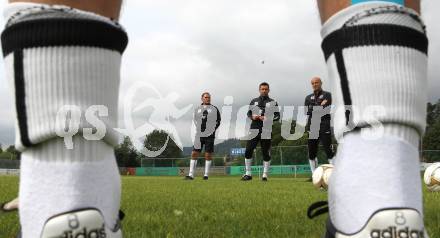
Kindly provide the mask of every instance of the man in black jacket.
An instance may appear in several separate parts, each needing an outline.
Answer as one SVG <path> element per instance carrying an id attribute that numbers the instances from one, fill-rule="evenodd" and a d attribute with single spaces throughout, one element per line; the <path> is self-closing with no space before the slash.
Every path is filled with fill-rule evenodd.
<path id="1" fill-rule="evenodd" d="M 280 119 L 280 115 L 277 102 L 269 97 L 270 88 L 268 83 L 264 82 L 259 85 L 260 96 L 253 99 L 250 103 L 250 107 L 247 115 L 251 120 L 250 130 L 245 153 L 245 162 L 246 172 L 241 179 L 244 181 L 252 180 L 251 166 L 252 164 L 252 157 L 254 150 L 257 146 L 258 142 L 260 142 L 263 156 L 264 164 L 262 180 L 267 181 L 268 174 L 270 166 L 271 154 L 270 156 L 271 144 L 271 135 L 273 121 L 277 121 Z"/>
<path id="2" fill-rule="evenodd" d="M 215 135 L 216 131 L 220 125 L 221 119 L 220 113 L 217 107 L 211 104 L 211 96 L 209 92 L 204 92 L 201 97 L 202 103 L 199 107 L 197 107 L 194 113 L 194 122 L 196 126 L 196 135 L 193 149 L 191 157 L 192 157 L 190 164 L 190 169 L 189 173 L 186 177 L 187 180 L 193 180 L 195 175 L 195 171 L 197 163 L 197 158 L 198 158 L 203 147 L 205 147 L 205 171 L 203 179 L 208 181 L 209 172 L 212 161 L 212 154 L 214 151 L 214 147 Z"/>
<path id="3" fill-rule="evenodd" d="M 322 82 L 319 77 L 315 77 L 310 81 L 314 92 L 305 98 L 305 106 L 307 109 L 308 120 L 307 121 L 306 129 L 309 133 L 308 146 L 308 152 L 309 162 L 312 174 L 318 165 L 317 155 L 319 143 L 320 141 L 323 147 L 329 162 L 332 163 L 332 158 L 334 157 L 334 153 L 332 149 L 332 136 L 330 123 L 331 119 L 330 112 L 330 108 L 332 101 L 331 93 L 322 90 Z"/>

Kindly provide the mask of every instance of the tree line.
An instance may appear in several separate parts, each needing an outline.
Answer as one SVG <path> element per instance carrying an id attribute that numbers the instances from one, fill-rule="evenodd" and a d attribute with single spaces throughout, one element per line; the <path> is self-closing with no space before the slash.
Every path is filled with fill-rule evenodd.
<path id="1" fill-rule="evenodd" d="M 115 149 L 115 156 L 119 167 L 137 167 L 142 164 L 144 167 L 153 166 L 163 167 L 164 166 L 187 166 L 188 161 L 182 160 L 170 161 L 172 160 L 161 160 L 158 158 L 180 158 L 184 157 L 183 153 L 173 140 L 170 139 L 163 153 L 153 160 L 148 158 L 137 151 L 134 147 L 129 137 L 125 137 L 119 145 Z M 302 146 L 307 144 L 307 134 L 297 140 L 285 140 L 281 135 L 281 123 L 277 122 L 273 126 L 272 146 L 275 148 L 272 152 L 272 164 L 299 164 L 306 163 L 307 153 L 307 148 Z M 425 151 L 422 155 L 422 160 L 427 162 L 440 161 L 440 99 L 435 103 L 427 103 L 427 123 L 426 132 L 422 141 L 421 148 Z M 225 163 L 229 165 L 244 165 L 244 158 L 241 156 L 233 158 L 229 157 L 229 147 L 235 144 L 234 138 L 217 145 L 214 164 L 217 165 L 224 165 Z M 160 130 L 155 130 L 146 135 L 144 142 L 145 148 L 154 151 L 160 149 L 167 139 L 168 135 L 166 131 Z M 13 160 L 20 160 L 20 152 L 16 150 L 13 144 L 4 149 L 0 143 L 0 159 Z M 317 157 L 323 162 L 325 162 L 325 157 L 321 150 Z M 295 131 L 296 121 L 291 121 L 291 134 Z M 245 147 L 246 141 L 239 141 L 239 145 Z M 278 146 L 288 146 L 281 150 L 276 148 Z M 228 159 L 225 162 L 224 156 Z M 259 159 L 257 151 L 257 160 Z"/>

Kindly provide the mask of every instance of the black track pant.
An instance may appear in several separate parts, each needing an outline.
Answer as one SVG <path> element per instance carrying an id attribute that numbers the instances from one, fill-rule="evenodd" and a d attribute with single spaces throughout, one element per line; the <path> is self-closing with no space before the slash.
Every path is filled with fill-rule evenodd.
<path id="1" fill-rule="evenodd" d="M 309 139 L 308 142 L 308 152 L 309 160 L 314 160 L 317 156 L 317 154 L 319 146 L 319 141 L 323 145 L 325 153 L 326 153 L 327 159 L 332 159 L 334 155 L 334 151 L 333 153 L 331 142 L 332 144 L 332 137 L 331 133 L 320 133 L 319 138 L 317 139 Z"/>
<path id="2" fill-rule="evenodd" d="M 271 156 L 270 152 L 271 148 L 271 139 L 261 139 L 261 133 L 259 133 L 256 137 L 252 139 L 247 141 L 246 149 L 245 154 L 245 158 L 249 159 L 252 158 L 253 153 L 255 149 L 257 146 L 258 142 L 260 142 L 262 150 L 263 158 L 264 161 L 269 161 L 271 160 Z"/>

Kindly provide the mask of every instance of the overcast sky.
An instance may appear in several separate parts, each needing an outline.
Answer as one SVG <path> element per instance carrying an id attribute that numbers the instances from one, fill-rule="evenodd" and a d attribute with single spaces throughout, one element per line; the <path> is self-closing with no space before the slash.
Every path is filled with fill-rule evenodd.
<path id="1" fill-rule="evenodd" d="M 120 98 L 121 105 L 130 87 L 137 82 L 149 82 L 164 98 L 171 93 L 180 95 L 176 107 L 183 108 L 190 104 L 198 105 L 202 91 L 211 91 L 214 104 L 221 108 L 225 96 L 234 96 L 234 112 L 258 95 L 257 87 L 260 82 L 267 81 L 271 86 L 271 97 L 275 98 L 281 105 L 301 105 L 306 94 L 310 93 L 309 79 L 316 75 L 323 77 L 324 89 L 330 90 L 324 61 L 320 46 L 320 24 L 315 2 L 311 0 L 168 0 L 127 0 L 122 13 L 121 23 L 127 30 L 130 42 L 123 59 Z M 423 17 L 427 23 L 430 42 L 429 75 L 429 100 L 436 101 L 440 96 L 440 33 L 438 29 L 440 0 L 423 0 Z M 14 112 L 9 87 L 5 79 L 3 65 L 0 66 L 0 142 L 4 145 L 14 143 Z M 178 130 L 180 138 L 186 146 L 191 144 L 190 128 L 192 116 L 191 111 L 178 120 L 171 120 Z M 135 114 L 136 124 L 140 125 L 147 121 L 151 110 L 144 110 Z M 136 97 L 136 104 L 145 99 L 145 92 Z M 0 7 L 2 10 L 6 1 L 1 0 Z M 157 97 L 157 93 L 151 92 L 151 97 Z M 231 132 L 230 137 L 237 136 Z M 123 119 L 120 126 L 124 127 Z M 5 24 L 1 19 L 0 24 Z"/>

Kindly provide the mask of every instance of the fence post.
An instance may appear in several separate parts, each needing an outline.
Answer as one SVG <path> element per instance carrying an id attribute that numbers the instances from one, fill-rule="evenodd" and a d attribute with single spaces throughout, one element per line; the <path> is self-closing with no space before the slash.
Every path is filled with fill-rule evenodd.
<path id="1" fill-rule="evenodd" d="M 281 175 L 283 175 L 283 164 L 284 166 L 283 162 L 283 158 L 282 147 L 278 147 L 279 149 L 280 154 L 281 166 Z"/>

